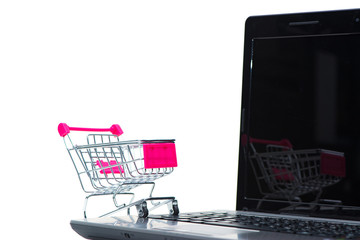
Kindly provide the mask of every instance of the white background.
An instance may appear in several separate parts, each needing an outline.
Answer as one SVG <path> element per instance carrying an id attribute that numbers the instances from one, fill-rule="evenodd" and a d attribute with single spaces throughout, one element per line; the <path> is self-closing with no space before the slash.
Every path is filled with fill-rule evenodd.
<path id="1" fill-rule="evenodd" d="M 69 226 L 70 219 L 81 218 L 84 195 L 62 141 L 57 132 L 57 123 L 64 122 L 71 126 L 84 127 L 108 127 L 114 123 L 119 123 L 124 131 L 123 139 L 176 138 L 176 142 L 179 166 L 173 174 L 158 181 L 155 195 L 175 195 L 179 201 L 181 211 L 224 209 L 235 209 L 240 107 L 244 21 L 250 15 L 356 8 L 356 1 L 282 1 L 278 0 L 224 1 L 217 0 L 211 1 L 115 1 L 95 0 L 29 1 L 0 1 L 0 82 L 1 130 L 0 178 L 1 182 L 0 207 L 1 235 L 13 239 L 81 239 Z"/>

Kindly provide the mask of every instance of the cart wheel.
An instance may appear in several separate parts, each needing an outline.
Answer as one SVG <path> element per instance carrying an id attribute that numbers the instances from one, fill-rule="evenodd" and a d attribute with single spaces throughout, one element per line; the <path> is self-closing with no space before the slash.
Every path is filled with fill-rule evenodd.
<path id="1" fill-rule="evenodd" d="M 170 210 L 170 214 L 175 215 L 173 216 L 178 216 L 179 214 L 179 209 L 177 200 L 173 200 L 172 205 L 172 209 Z"/>
<path id="2" fill-rule="evenodd" d="M 147 217 L 149 213 L 146 202 L 143 202 L 143 204 L 142 202 L 138 208 L 138 216 L 141 218 L 145 218 Z"/>

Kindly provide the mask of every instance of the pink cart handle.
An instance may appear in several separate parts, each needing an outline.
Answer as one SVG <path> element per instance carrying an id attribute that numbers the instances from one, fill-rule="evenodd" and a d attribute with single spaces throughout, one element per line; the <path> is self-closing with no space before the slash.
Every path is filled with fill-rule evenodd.
<path id="1" fill-rule="evenodd" d="M 109 131 L 113 134 L 119 136 L 124 133 L 118 124 L 114 124 L 109 128 L 84 128 L 74 127 L 70 127 L 65 123 L 60 123 L 58 126 L 58 131 L 61 137 L 65 137 L 69 132 L 70 134 L 70 130 L 77 131 L 83 131 L 100 132 L 104 132 Z"/>
<path id="2" fill-rule="evenodd" d="M 268 144 L 282 146 L 286 147 L 291 148 L 293 147 L 291 143 L 288 139 L 281 139 L 280 141 L 266 140 L 262 139 L 258 139 L 250 137 L 250 139 L 249 139 L 251 143 Z"/>

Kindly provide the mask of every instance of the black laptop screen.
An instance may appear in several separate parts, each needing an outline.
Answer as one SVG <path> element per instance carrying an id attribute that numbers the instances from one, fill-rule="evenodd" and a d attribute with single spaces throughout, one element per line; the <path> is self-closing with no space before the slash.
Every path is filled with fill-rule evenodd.
<path id="1" fill-rule="evenodd" d="M 285 37 L 279 38 L 254 38 L 252 44 L 250 94 L 248 122 L 248 135 L 242 137 L 247 145 L 247 169 L 246 198 L 257 200 L 258 209 L 274 208 L 299 207 L 307 206 L 313 209 L 317 207 L 340 208 L 348 206 L 360 208 L 360 40 L 360 34 L 338 34 L 334 35 Z"/>

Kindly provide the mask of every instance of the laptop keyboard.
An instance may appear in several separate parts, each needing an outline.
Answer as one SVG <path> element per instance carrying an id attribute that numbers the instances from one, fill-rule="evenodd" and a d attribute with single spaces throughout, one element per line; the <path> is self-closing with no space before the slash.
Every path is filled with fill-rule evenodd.
<path id="1" fill-rule="evenodd" d="M 287 218 L 285 217 L 280 218 L 261 216 L 254 216 L 242 214 L 211 212 L 205 212 L 207 213 L 185 214 L 181 214 L 178 216 L 166 215 L 148 216 L 151 218 L 196 223 L 240 228 L 244 228 L 276 232 L 298 234 L 312 236 L 326 237 L 351 239 L 360 237 L 360 225 L 356 225 L 350 224 L 329 222 L 316 220 L 311 220 Z"/>

